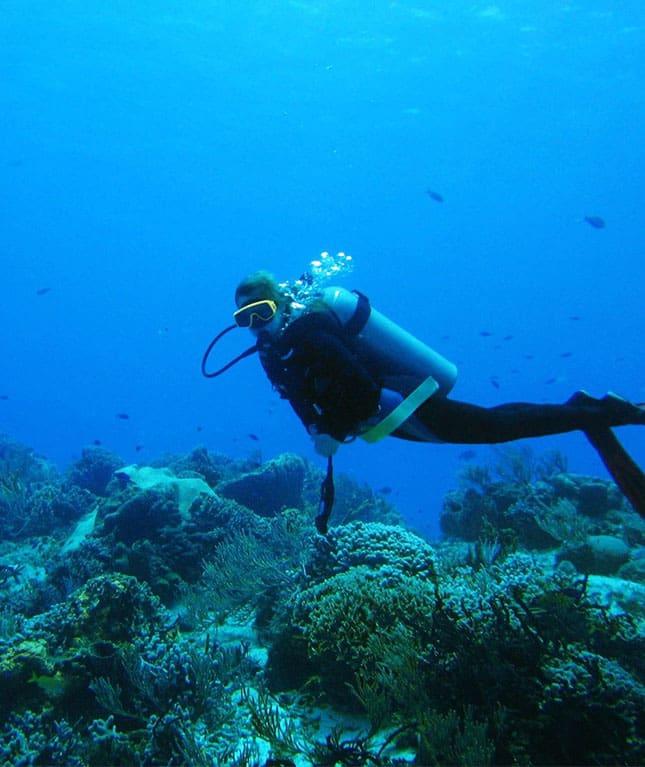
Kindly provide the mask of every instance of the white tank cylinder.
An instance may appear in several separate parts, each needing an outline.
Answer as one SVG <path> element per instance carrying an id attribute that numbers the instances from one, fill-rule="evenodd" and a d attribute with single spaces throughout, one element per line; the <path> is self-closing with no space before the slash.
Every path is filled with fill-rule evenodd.
<path id="1" fill-rule="evenodd" d="M 453 387 L 457 377 L 456 366 L 415 337 L 372 307 L 368 320 L 362 330 L 355 338 L 357 348 L 365 365 L 373 376 L 385 387 L 399 392 L 405 397 L 427 378 L 432 377 L 438 383 L 437 394 L 447 395 Z M 322 291 L 322 301 L 345 324 L 353 317 L 359 300 L 356 294 L 344 288 L 329 287 Z"/>

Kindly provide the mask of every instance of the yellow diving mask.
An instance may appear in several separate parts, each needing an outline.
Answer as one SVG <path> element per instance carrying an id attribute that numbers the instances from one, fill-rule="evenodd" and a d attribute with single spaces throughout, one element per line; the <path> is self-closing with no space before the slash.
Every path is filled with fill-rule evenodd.
<path id="1" fill-rule="evenodd" d="M 249 328 L 255 328 L 272 320 L 277 312 L 277 303 L 272 300 L 265 299 L 252 302 L 243 306 L 233 313 L 233 317 L 235 322 L 238 327 Z"/>

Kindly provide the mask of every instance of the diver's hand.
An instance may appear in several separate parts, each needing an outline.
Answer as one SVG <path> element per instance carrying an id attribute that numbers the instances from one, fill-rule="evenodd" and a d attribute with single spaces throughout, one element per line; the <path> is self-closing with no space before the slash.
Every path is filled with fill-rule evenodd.
<path id="1" fill-rule="evenodd" d="M 337 452 L 338 448 L 342 443 L 337 440 L 330 435 L 316 432 L 314 427 L 310 427 L 309 432 L 313 442 L 316 452 L 320 455 L 326 457 L 332 456 Z"/>

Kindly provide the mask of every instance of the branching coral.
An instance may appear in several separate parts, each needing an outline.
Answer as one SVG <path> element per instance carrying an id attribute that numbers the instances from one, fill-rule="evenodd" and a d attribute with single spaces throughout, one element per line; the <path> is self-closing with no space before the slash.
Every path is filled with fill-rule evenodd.
<path id="1" fill-rule="evenodd" d="M 30 495 L 29 488 L 18 473 L 11 472 L 0 475 L 0 533 L 7 538 L 14 539 L 22 535 L 29 522 L 29 509 Z"/>
<path id="2" fill-rule="evenodd" d="M 550 505 L 541 502 L 536 505 L 535 519 L 539 527 L 552 537 L 556 541 L 561 543 L 566 542 L 576 543 L 584 541 L 592 528 L 592 524 L 588 517 L 581 515 L 574 504 L 569 499 L 561 498 Z"/>
<path id="3" fill-rule="evenodd" d="M 643 737 L 645 692 L 645 686 L 618 663 L 576 645 L 568 646 L 565 657 L 552 658 L 545 666 L 545 682 L 540 707 L 541 715 L 560 722 L 560 728 L 554 728 L 552 750 L 547 756 L 552 763 L 580 764 L 587 763 L 592 752 L 596 764 L 613 765 L 619 756 L 623 764 L 642 764 L 645 757 L 645 741 Z M 572 731 L 576 732 L 576 738 L 569 736 Z"/>
<path id="4" fill-rule="evenodd" d="M 388 684 L 396 673 L 403 686 L 403 678 L 397 659 L 403 664 L 410 653 L 419 653 L 431 631 L 431 618 L 436 599 L 433 583 L 402 574 L 389 567 L 374 569 L 361 565 L 333 576 L 301 593 L 293 600 L 292 621 L 305 638 L 310 656 L 325 679 L 327 692 L 336 699 L 347 699 L 349 691 L 342 680 L 359 677 L 363 693 L 375 685 L 384 691 L 389 700 L 404 701 L 408 690 L 394 690 Z"/>
<path id="5" fill-rule="evenodd" d="M 544 718 L 543 685 L 553 662 L 564 662 L 578 642 L 630 678 L 631 673 L 617 658 L 636 654 L 643 643 L 634 633 L 628 619 L 610 615 L 586 596 L 585 581 L 566 570 L 550 573 L 526 555 L 515 554 L 484 569 L 458 568 L 424 579 L 403 574 L 397 566 L 354 564 L 307 587 L 293 599 L 291 616 L 294 627 L 304 639 L 324 690 L 334 699 L 342 699 L 347 688 L 340 680 L 351 680 L 354 695 L 362 703 L 376 729 L 386 723 L 417 721 L 422 729 L 428 711 L 444 717 L 471 706 L 470 720 L 461 715 L 459 727 L 451 729 L 451 748 L 456 749 L 457 734 L 468 738 L 459 745 L 459 755 L 429 740 L 424 749 L 429 755 L 436 746 L 442 757 L 464 765 L 477 753 L 491 760 L 491 739 L 495 742 L 495 760 L 521 759 L 538 752 L 545 762 L 557 763 L 564 751 L 540 751 L 551 728 L 559 729 L 557 716 Z M 609 704 L 600 684 L 587 688 L 588 699 L 602 708 Z M 617 739 L 609 740 L 608 752 L 617 757 Z M 634 705 L 624 716 L 636 727 Z M 575 716 L 584 716 L 581 699 L 568 699 L 581 710 Z M 591 750 L 585 750 L 578 761 L 591 758 Z M 501 708 L 508 713 L 505 721 L 497 716 Z M 357 553 L 352 561 L 362 561 Z M 640 695 L 635 685 L 632 695 Z"/>
<path id="6" fill-rule="evenodd" d="M 305 747 L 304 741 L 299 737 L 297 724 L 292 718 L 285 714 L 276 701 L 265 691 L 261 690 L 255 693 L 247 688 L 242 691 L 242 700 L 248 709 L 252 726 L 254 733 L 268 742 L 276 758 L 293 756 L 302 753 Z"/>
<path id="7" fill-rule="evenodd" d="M 202 578 L 196 586 L 184 590 L 182 603 L 185 610 L 190 613 L 186 618 L 197 625 L 209 619 L 214 612 L 219 618 L 245 606 L 272 613 L 274 605 L 284 600 L 290 595 L 302 573 L 303 563 L 309 540 L 314 536 L 308 520 L 297 510 L 289 508 L 271 520 L 260 520 L 252 532 L 239 529 L 232 533 L 219 545 L 210 559 L 204 562 Z"/>
<path id="8" fill-rule="evenodd" d="M 479 767 L 486 767 L 491 764 L 494 754 L 494 745 L 487 736 L 487 727 L 485 723 L 479 722 L 475 719 L 472 707 L 467 707 L 461 719 L 455 710 L 450 710 L 445 714 L 432 710 L 423 713 L 419 723 L 419 736 L 418 761 L 428 767 L 441 767 L 448 764 L 457 767 L 470 767 L 475 764 Z"/>

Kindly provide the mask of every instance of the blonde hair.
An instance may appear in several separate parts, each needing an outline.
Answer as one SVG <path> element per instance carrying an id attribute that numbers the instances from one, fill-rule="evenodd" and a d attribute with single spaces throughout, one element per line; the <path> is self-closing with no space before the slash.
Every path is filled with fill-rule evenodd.
<path id="1" fill-rule="evenodd" d="M 288 297 L 280 287 L 273 274 L 265 270 L 259 270 L 245 277 L 238 285 L 235 292 L 235 299 L 236 305 L 240 306 L 240 304 L 255 300 L 263 300 L 265 299 L 275 301 L 278 306 L 282 306 L 288 303 Z"/>

